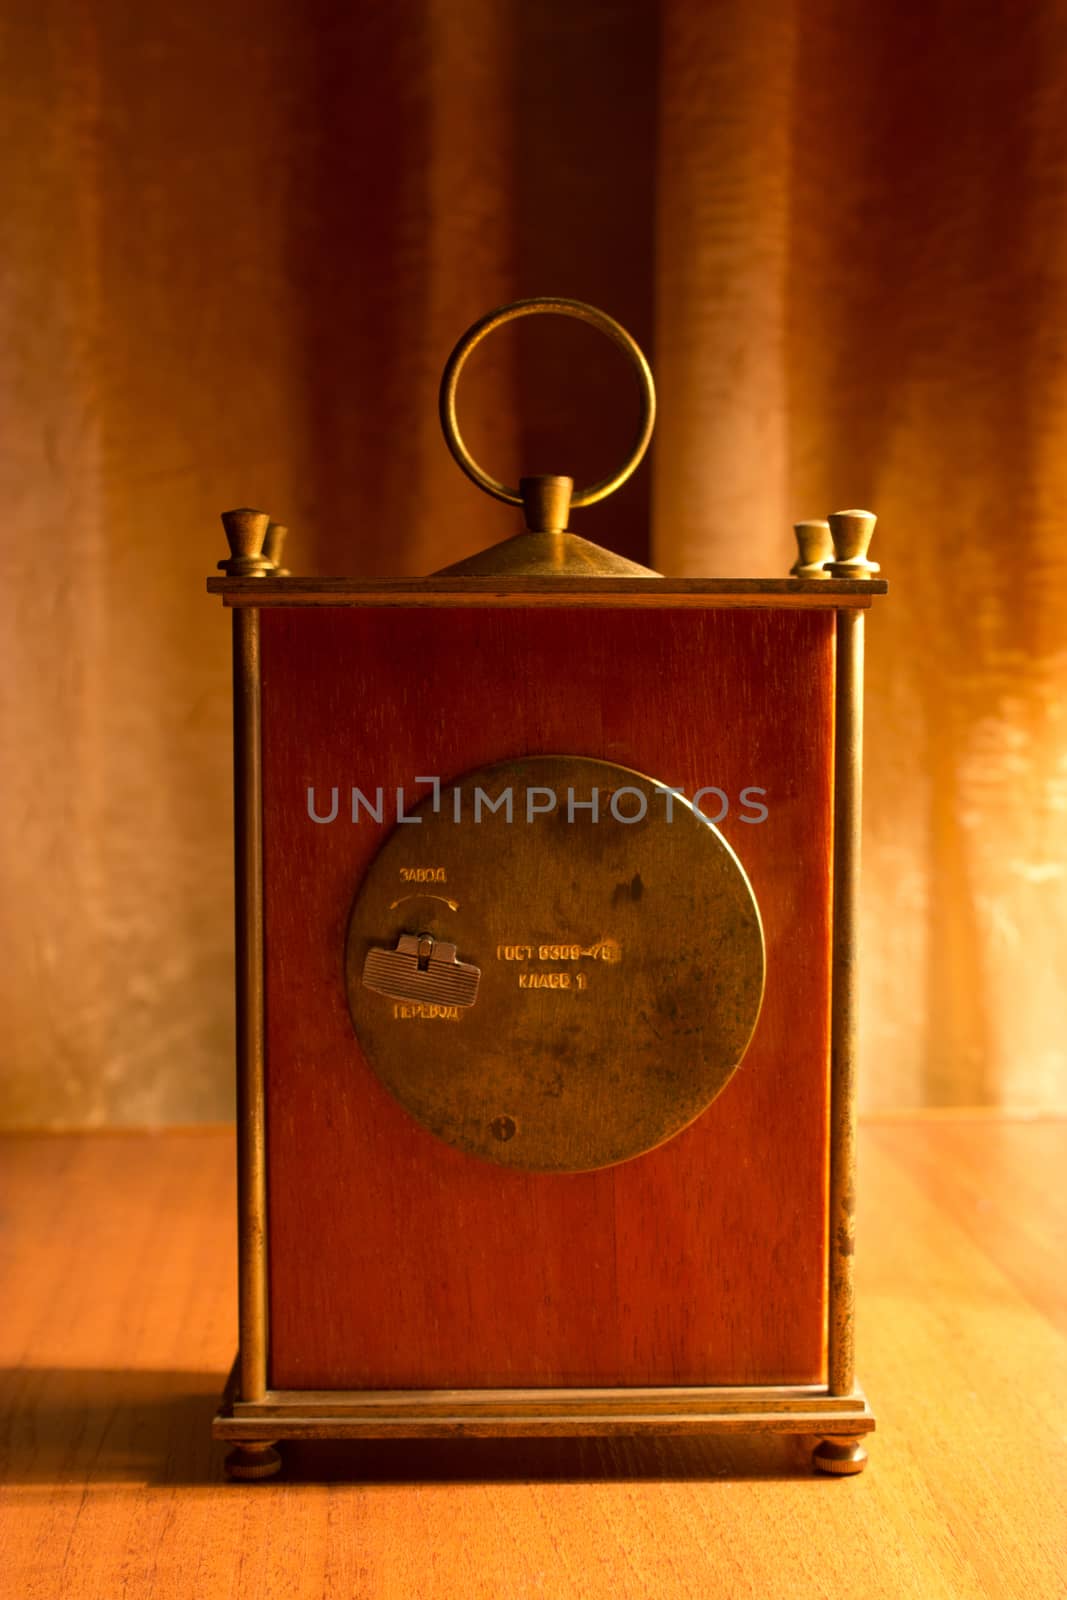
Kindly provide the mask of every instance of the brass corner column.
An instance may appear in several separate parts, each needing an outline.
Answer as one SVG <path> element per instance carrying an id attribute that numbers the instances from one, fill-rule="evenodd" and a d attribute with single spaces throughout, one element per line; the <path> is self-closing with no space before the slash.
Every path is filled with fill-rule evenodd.
<path id="1" fill-rule="evenodd" d="M 261 729 L 260 622 L 258 607 L 233 609 L 234 810 L 237 1157 L 239 1228 L 238 1301 L 239 1339 L 236 1392 L 243 1401 L 261 1400 L 267 1388 L 267 1324 L 264 949 Z M 229 577 L 262 577 L 272 572 L 273 564 L 262 552 L 270 518 L 263 512 L 239 510 L 225 513 L 222 518 L 232 556 L 218 565 Z"/>
<path id="2" fill-rule="evenodd" d="M 827 1384 L 831 1396 L 851 1395 L 855 1385 L 854 1340 L 854 1278 L 856 1175 L 856 1097 L 858 1042 L 859 907 L 862 807 L 864 611 L 841 609 L 836 618 L 833 853 L 833 921 L 831 1007 L 830 1124 L 828 1225 L 829 1234 Z M 880 569 L 866 558 L 876 518 L 862 510 L 835 513 L 828 518 L 835 559 L 825 564 L 833 578 L 870 578 Z"/>

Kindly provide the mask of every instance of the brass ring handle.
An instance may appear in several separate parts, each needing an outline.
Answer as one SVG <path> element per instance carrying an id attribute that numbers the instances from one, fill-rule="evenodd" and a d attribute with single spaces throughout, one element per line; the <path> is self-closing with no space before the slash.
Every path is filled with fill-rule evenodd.
<path id="1" fill-rule="evenodd" d="M 572 494 L 570 503 L 574 508 L 594 504 L 620 487 L 639 465 L 649 445 L 655 422 L 656 403 L 653 377 L 646 358 L 634 339 L 618 322 L 591 305 L 567 298 L 546 297 L 519 300 L 486 314 L 468 329 L 449 356 L 442 377 L 439 399 L 440 420 L 446 442 L 459 467 L 484 491 L 509 504 L 520 506 L 524 504 L 522 494 L 489 475 L 474 461 L 463 440 L 456 415 L 456 392 L 462 368 L 475 347 L 494 330 L 518 318 L 543 313 L 573 317 L 603 332 L 622 350 L 636 369 L 640 390 L 641 414 L 636 441 L 625 463 L 616 473 Z"/>

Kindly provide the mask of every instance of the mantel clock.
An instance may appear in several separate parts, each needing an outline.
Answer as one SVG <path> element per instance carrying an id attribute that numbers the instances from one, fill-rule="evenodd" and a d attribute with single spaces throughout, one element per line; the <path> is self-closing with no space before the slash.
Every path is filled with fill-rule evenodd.
<path id="1" fill-rule="evenodd" d="M 271 1476 L 283 1439 L 775 1431 L 812 1436 L 815 1466 L 836 1475 L 861 1471 L 873 1418 L 853 1373 L 854 1099 L 863 618 L 883 583 L 867 553 L 875 517 L 857 510 L 798 525 L 799 559 L 786 579 L 668 579 L 568 532 L 569 508 L 606 497 L 637 466 L 654 428 L 654 386 L 641 350 L 616 322 L 578 301 L 522 300 L 475 323 L 448 360 L 440 394 L 445 437 L 460 466 L 481 488 L 524 511 L 526 530 L 423 581 L 292 577 L 281 565 L 282 529 L 256 510 L 223 515 L 231 554 L 209 586 L 234 613 L 240 1351 L 215 1424 L 236 1478 Z M 631 359 L 642 395 L 639 439 L 618 474 L 581 491 L 561 475 L 500 484 L 470 457 L 457 421 L 456 388 L 470 350 L 503 322 L 540 311 L 577 317 L 604 331 Z"/>

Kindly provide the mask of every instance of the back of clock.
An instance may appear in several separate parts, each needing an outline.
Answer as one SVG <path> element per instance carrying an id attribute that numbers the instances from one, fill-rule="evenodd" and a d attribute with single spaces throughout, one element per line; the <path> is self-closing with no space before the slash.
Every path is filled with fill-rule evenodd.
<path id="1" fill-rule="evenodd" d="M 475 325 L 446 367 L 441 410 L 452 452 L 480 486 L 525 506 L 527 531 L 438 577 L 393 582 L 289 578 L 264 554 L 265 515 L 229 513 L 227 578 L 212 584 L 235 610 L 242 1350 L 215 1432 L 238 1442 L 234 1473 L 261 1477 L 277 1467 L 270 1446 L 281 1437 L 770 1428 L 823 1436 L 816 1463 L 831 1472 L 859 1471 L 872 1418 L 852 1375 L 851 1320 L 854 954 L 862 616 L 881 584 L 866 553 L 874 518 L 846 512 L 827 523 L 801 524 L 799 564 L 785 580 L 663 580 L 568 533 L 569 478 L 530 479 L 511 492 L 469 460 L 455 420 L 455 386 L 467 353 L 503 319 L 545 309 L 593 320 L 632 353 L 630 337 L 598 312 L 557 301 L 521 303 Z M 652 379 L 636 351 L 644 406 L 631 471 L 652 433 Z M 580 504 L 610 491 L 626 472 L 573 497 Z"/>

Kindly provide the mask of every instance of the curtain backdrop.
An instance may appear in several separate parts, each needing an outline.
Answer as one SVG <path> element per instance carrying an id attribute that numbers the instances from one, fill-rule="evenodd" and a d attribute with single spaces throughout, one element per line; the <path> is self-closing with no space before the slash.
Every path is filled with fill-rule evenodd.
<path id="1" fill-rule="evenodd" d="M 878 1108 L 953 1103 L 1046 1106 L 1061 1098 L 1067 965 L 1064 556 L 1067 8 L 1062 0 L 792 0 L 396 0 L 352 6 L 316 0 L 196 0 L 152 14 L 113 0 L 14 0 L 3 27 L 3 490 L 3 917 L 0 977 L 7 1051 L 0 1115 L 6 1125 L 204 1120 L 231 1114 L 229 623 L 202 584 L 224 550 L 219 510 L 257 504 L 291 525 L 293 570 L 379 575 L 428 572 L 512 531 L 510 516 L 460 477 L 439 438 L 434 396 L 444 356 L 477 314 L 519 294 L 561 293 L 599 303 L 632 330 L 654 360 L 662 408 L 652 463 L 617 497 L 577 517 L 578 531 L 675 575 L 782 574 L 791 560 L 791 521 L 856 504 L 880 513 L 874 549 L 893 590 L 871 615 L 868 657 L 863 1101 Z M 501 333 L 474 361 L 460 401 L 469 442 L 499 476 L 556 469 L 597 476 L 614 463 L 637 409 L 613 352 L 582 327 L 548 322 Z"/>

